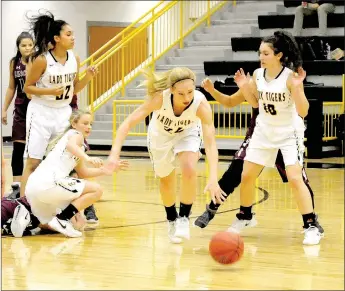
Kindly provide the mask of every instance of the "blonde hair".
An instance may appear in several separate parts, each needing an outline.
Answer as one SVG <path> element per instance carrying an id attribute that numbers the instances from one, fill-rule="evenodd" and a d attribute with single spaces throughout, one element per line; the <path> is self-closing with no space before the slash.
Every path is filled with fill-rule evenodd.
<path id="1" fill-rule="evenodd" d="M 173 69 L 162 73 L 158 73 L 150 69 L 141 70 L 143 74 L 147 79 L 139 85 L 140 87 L 145 86 L 147 90 L 149 96 L 159 91 L 163 91 L 173 86 L 178 82 L 183 80 L 192 79 L 195 83 L 196 77 L 193 71 L 188 68 L 184 67 L 177 67 Z"/>
<path id="2" fill-rule="evenodd" d="M 46 155 L 52 150 L 59 141 L 65 134 L 68 130 L 73 129 L 73 123 L 77 123 L 83 115 L 87 114 L 91 115 L 91 113 L 90 111 L 78 109 L 78 110 L 73 110 L 69 120 L 70 124 L 71 125 L 67 127 L 64 132 L 56 137 L 49 143 L 46 151 Z"/>

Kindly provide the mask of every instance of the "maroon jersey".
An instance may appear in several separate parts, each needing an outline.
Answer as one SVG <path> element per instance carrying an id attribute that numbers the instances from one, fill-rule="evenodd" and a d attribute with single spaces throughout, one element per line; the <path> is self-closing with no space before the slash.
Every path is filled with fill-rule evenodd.
<path id="1" fill-rule="evenodd" d="M 22 63 L 21 59 L 19 59 L 15 65 L 14 63 L 14 76 L 15 86 L 17 94 L 15 101 L 15 105 L 27 105 L 30 101 L 27 97 L 23 90 L 24 90 L 24 86 L 26 78 L 26 65 Z"/>
<path id="2" fill-rule="evenodd" d="M 24 197 L 14 200 L 10 200 L 5 197 L 1 199 L 1 230 L 2 234 L 8 235 L 12 235 L 11 230 L 11 224 L 13 217 L 15 209 L 19 204 L 22 204 L 30 213 L 31 218 L 31 222 L 27 227 L 25 230 L 23 235 L 32 235 L 31 230 L 36 228 L 39 226 L 39 222 L 37 218 L 31 213 L 31 207 L 26 198 Z"/>
<path id="3" fill-rule="evenodd" d="M 71 102 L 70 105 L 72 109 L 72 110 L 76 110 L 78 109 L 77 96 L 78 95 L 74 94 Z"/>
<path id="4" fill-rule="evenodd" d="M 252 137 L 256 123 L 256 119 L 259 113 L 259 109 L 257 108 L 253 108 L 252 116 L 248 130 L 247 130 L 245 138 L 239 149 L 235 154 L 234 158 L 244 160 L 244 159 L 246 155 L 246 150 L 249 144 L 250 138 Z"/>

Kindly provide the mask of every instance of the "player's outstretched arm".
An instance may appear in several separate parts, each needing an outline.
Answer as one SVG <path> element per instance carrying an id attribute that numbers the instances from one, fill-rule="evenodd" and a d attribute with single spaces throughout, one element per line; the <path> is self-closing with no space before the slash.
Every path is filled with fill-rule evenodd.
<path id="1" fill-rule="evenodd" d="M 92 178 L 105 175 L 111 175 L 114 173 L 113 172 L 108 170 L 106 167 L 102 166 L 99 168 L 93 168 L 87 167 L 84 161 L 80 161 L 75 168 L 75 170 L 77 173 L 79 178 L 83 179 Z M 120 161 L 120 170 L 127 168 L 128 164 L 128 162 L 126 161 Z"/>
<path id="2" fill-rule="evenodd" d="M 214 203 L 220 203 L 226 199 L 223 195 L 223 193 L 218 183 L 218 151 L 216 143 L 215 134 L 215 130 L 212 115 L 213 114 L 210 106 L 205 97 L 199 107 L 197 111 L 197 115 L 200 119 L 202 123 L 203 135 L 204 142 L 206 155 L 208 159 L 209 165 L 209 170 L 210 174 L 209 181 L 204 191 L 210 191 L 211 196 Z"/>
<path id="3" fill-rule="evenodd" d="M 240 104 L 246 100 L 244 96 L 240 90 L 239 90 L 235 93 L 231 95 L 227 95 L 220 92 L 216 89 L 215 90 L 214 85 L 212 81 L 208 78 L 207 78 L 202 81 L 201 86 L 217 101 L 224 106 L 229 108 L 234 107 Z"/>
<path id="4" fill-rule="evenodd" d="M 115 139 L 114 139 L 111 151 L 109 158 L 109 163 L 116 163 L 119 159 L 122 146 L 131 128 L 132 128 L 147 117 L 152 112 L 159 109 L 162 105 L 162 92 L 159 92 L 154 96 L 147 99 L 144 104 L 143 104 L 127 117 L 117 130 Z"/>

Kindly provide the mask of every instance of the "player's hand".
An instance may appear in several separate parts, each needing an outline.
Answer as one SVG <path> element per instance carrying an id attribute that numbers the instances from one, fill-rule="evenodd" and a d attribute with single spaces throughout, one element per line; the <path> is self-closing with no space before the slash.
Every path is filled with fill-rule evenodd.
<path id="1" fill-rule="evenodd" d="M 121 171 L 119 170 L 124 170 L 128 168 L 129 164 L 127 160 L 111 159 L 109 159 L 105 165 L 104 167 L 106 171 L 110 171 L 111 173 Z"/>
<path id="2" fill-rule="evenodd" d="M 206 92 L 211 93 L 214 89 L 214 85 L 212 81 L 208 78 L 206 78 L 202 81 L 201 86 L 201 87 L 205 89 L 205 91 L 208 91 Z"/>
<path id="3" fill-rule="evenodd" d="M 64 91 L 64 86 L 60 85 L 57 86 L 52 88 L 51 91 L 51 95 L 58 96 L 62 95 Z"/>
<path id="4" fill-rule="evenodd" d="M 306 71 L 301 67 L 299 67 L 297 73 L 293 73 L 291 79 L 291 83 L 293 87 L 297 87 L 301 85 L 303 82 L 306 76 Z"/>
<path id="5" fill-rule="evenodd" d="M 238 87 L 241 88 L 249 84 L 250 80 L 250 75 L 248 71 L 247 76 L 244 72 L 242 68 L 239 68 L 241 69 L 237 71 L 234 76 L 234 80 Z"/>
<path id="6" fill-rule="evenodd" d="M 7 125 L 7 111 L 3 110 L 2 111 L 2 123 L 3 125 Z"/>
<path id="7" fill-rule="evenodd" d="M 103 164 L 103 160 L 99 158 L 95 157 L 89 157 L 87 160 L 87 162 L 91 164 L 97 168 L 100 168 Z"/>
<path id="8" fill-rule="evenodd" d="M 217 181 L 209 181 L 209 182 L 206 186 L 204 192 L 205 194 L 208 190 L 210 192 L 211 198 L 214 204 L 221 204 L 225 201 L 227 197 L 225 193 L 226 192 L 223 192 L 219 185 Z"/>
<path id="9" fill-rule="evenodd" d="M 97 67 L 93 65 L 91 66 L 89 66 L 86 71 L 86 76 L 90 79 L 92 79 L 98 72 L 98 67 Z"/>

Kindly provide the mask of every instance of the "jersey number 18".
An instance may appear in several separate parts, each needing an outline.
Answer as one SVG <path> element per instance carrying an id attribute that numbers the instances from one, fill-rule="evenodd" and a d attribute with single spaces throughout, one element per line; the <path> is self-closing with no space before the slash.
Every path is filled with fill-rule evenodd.
<path id="1" fill-rule="evenodd" d="M 273 115 L 277 115 L 277 111 L 275 110 L 275 106 L 273 104 L 269 104 L 263 103 L 264 108 L 265 112 L 270 114 Z"/>
<path id="2" fill-rule="evenodd" d="M 67 99 L 69 98 L 69 94 L 70 88 L 72 86 L 69 85 L 67 86 L 66 86 L 64 91 L 60 96 L 56 96 L 56 100 L 60 100 Z"/>

